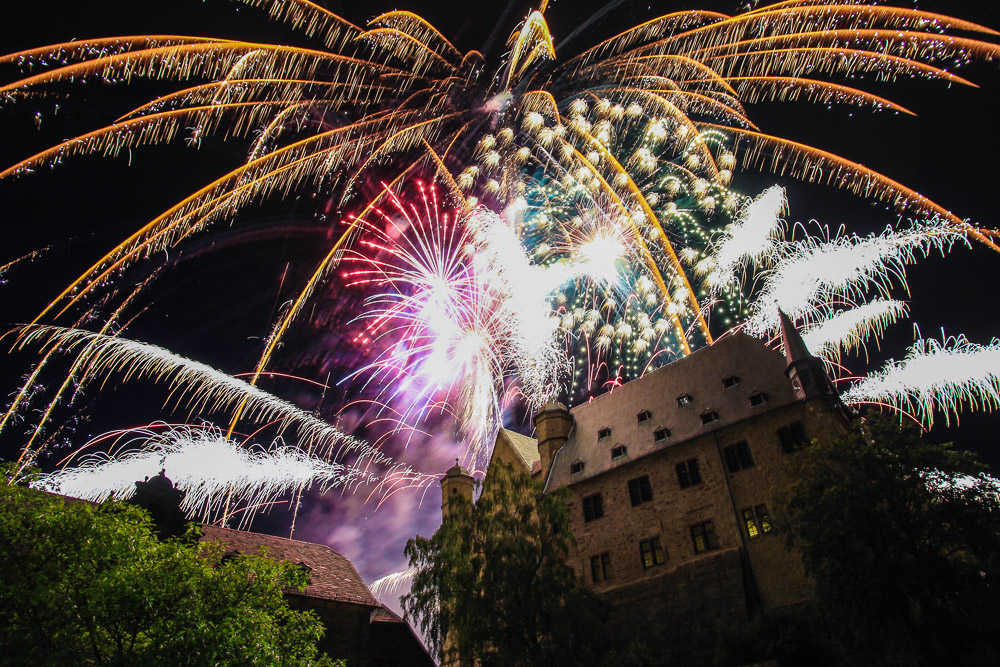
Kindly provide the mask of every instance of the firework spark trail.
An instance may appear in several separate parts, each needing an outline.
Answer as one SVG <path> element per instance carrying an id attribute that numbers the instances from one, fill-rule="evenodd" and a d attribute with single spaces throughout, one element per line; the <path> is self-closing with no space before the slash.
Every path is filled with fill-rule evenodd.
<path id="1" fill-rule="evenodd" d="M 413 568 L 408 568 L 403 570 L 391 573 L 380 578 L 369 585 L 369 588 L 374 596 L 381 600 L 394 596 L 403 586 L 408 586 L 417 570 Z"/>
<path id="2" fill-rule="evenodd" d="M 254 445 L 249 447 L 227 439 L 219 429 L 177 427 L 163 433 L 137 432 L 135 438 L 126 445 L 140 444 L 138 449 L 126 449 L 115 454 L 96 454 L 85 457 L 78 465 L 41 476 L 35 485 L 50 491 L 97 502 L 111 498 L 124 501 L 135 493 L 135 481 L 154 476 L 163 468 L 176 486 L 187 493 L 180 509 L 209 521 L 219 514 L 231 495 L 242 507 L 250 509 L 243 516 L 243 521 L 250 520 L 254 508 L 268 505 L 283 495 L 298 492 L 316 485 L 323 491 L 333 487 L 344 488 L 372 480 L 371 476 L 358 470 L 312 457 L 299 449 L 274 443 L 267 449 Z"/>
<path id="3" fill-rule="evenodd" d="M 807 324 L 822 319 L 829 314 L 831 302 L 844 301 L 853 302 L 863 300 L 866 291 L 873 290 L 887 296 L 894 280 L 906 287 L 905 266 L 914 262 L 918 254 L 924 256 L 935 250 L 945 253 L 956 242 L 969 243 L 963 230 L 939 222 L 917 224 L 908 230 L 897 232 L 889 228 L 881 234 L 860 238 L 855 235 L 838 237 L 828 242 L 814 237 L 786 244 L 784 253 L 774 268 L 763 273 L 763 285 L 751 304 L 751 313 L 746 323 L 746 330 L 754 336 L 764 337 L 776 331 L 779 323 L 778 310 L 784 311 L 793 321 L 803 319 Z"/>
<path id="4" fill-rule="evenodd" d="M 875 299 L 859 306 L 838 312 L 831 317 L 806 328 L 802 333 L 803 340 L 811 353 L 839 363 L 842 352 L 864 349 L 864 341 L 873 336 L 880 337 L 887 326 L 907 315 L 907 305 L 901 301 L 885 299 Z"/>
<path id="5" fill-rule="evenodd" d="M 370 464 L 388 464 L 392 460 L 376 449 L 328 424 L 294 405 L 256 387 L 202 363 L 188 359 L 157 346 L 128 339 L 100 334 L 84 330 L 50 326 L 32 325 L 20 329 L 19 347 L 38 344 L 44 349 L 58 349 L 68 353 L 80 348 L 78 359 L 83 370 L 81 381 L 94 377 L 108 377 L 114 373 L 120 374 L 125 381 L 143 376 L 167 381 L 169 386 L 168 400 L 175 399 L 178 404 L 185 402 L 191 411 L 225 411 L 243 403 L 249 418 L 262 422 L 278 419 L 283 425 L 294 424 L 296 436 L 304 443 L 316 443 L 320 452 L 335 460 L 351 454 Z"/>
<path id="6" fill-rule="evenodd" d="M 741 287 L 741 279 L 748 266 L 760 267 L 773 264 L 780 255 L 782 238 L 786 228 L 781 216 L 787 212 L 787 200 L 784 188 L 776 185 L 767 189 L 745 206 L 734 223 L 723 229 L 721 234 L 715 239 L 709 256 L 695 265 L 695 272 L 704 276 L 704 282 L 713 294 L 725 290 Z"/>
<path id="7" fill-rule="evenodd" d="M 1000 407 L 1000 340 L 995 339 L 988 345 L 973 344 L 962 335 L 942 339 L 918 339 L 901 361 L 891 360 L 880 370 L 852 385 L 841 397 L 847 403 L 882 403 L 917 415 L 929 429 L 933 426 L 935 413 L 940 412 L 944 417 L 945 425 L 949 424 L 953 415 L 956 419 L 964 406 L 990 411 Z"/>
<path id="8" fill-rule="evenodd" d="M 984 503 L 995 508 L 1000 504 L 1000 479 L 985 473 L 974 475 L 947 473 L 937 469 L 919 470 L 920 475 L 929 488 L 941 494 L 950 499 L 957 494 L 974 502 Z"/>

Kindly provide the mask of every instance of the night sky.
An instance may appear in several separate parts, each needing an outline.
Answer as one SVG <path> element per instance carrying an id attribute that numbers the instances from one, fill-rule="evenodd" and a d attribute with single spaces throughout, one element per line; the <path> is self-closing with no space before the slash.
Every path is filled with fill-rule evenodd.
<path id="1" fill-rule="evenodd" d="M 39 248 L 49 249 L 0 280 L 1 324 L 27 323 L 67 284 L 109 248 L 181 198 L 242 162 L 247 143 L 209 140 L 197 151 L 182 146 L 142 148 L 118 159 L 74 158 L 54 170 L 0 184 L 0 265 Z M 918 113 L 917 118 L 795 103 L 748 105 L 748 114 L 763 130 L 832 151 L 865 164 L 913 188 L 959 215 L 985 226 L 998 227 L 996 158 L 1000 151 L 995 119 L 1000 98 L 1000 63 L 979 63 L 958 72 L 982 87 L 948 87 L 939 82 L 918 80 L 871 88 Z M 251 371 L 275 313 L 320 251 L 325 224 L 316 218 L 317 203 L 307 192 L 283 201 L 274 200 L 195 240 L 156 287 L 148 308 L 129 326 L 128 335 L 232 372 Z M 148 2 L 39 2 L 32 14 L 0 21 L 0 51 L 6 52 L 78 38 L 134 34 L 180 34 L 311 45 L 261 12 L 226 0 Z M 400 494 L 378 511 L 362 497 L 334 495 L 309 500 L 299 520 L 296 538 L 325 542 L 351 557 L 367 581 L 403 565 L 402 544 L 414 533 L 430 534 L 439 522 L 437 488 L 425 495 Z M 1000 256 L 980 246 L 924 260 L 909 269 L 911 317 L 926 337 L 965 333 L 972 342 L 987 343 L 1000 333 L 996 286 Z M 171 86 L 142 83 L 129 87 L 67 86 L 70 97 L 3 105 L 0 109 L 0 161 L 6 166 L 70 136 L 93 130 Z M 424 16 L 463 50 L 493 46 L 487 53 L 494 63 L 507 36 L 533 5 L 487 0 L 483 2 L 326 2 L 328 7 L 358 24 L 388 9 L 408 9 Z M 791 222 L 815 220 L 862 234 L 879 231 L 897 219 L 896 213 L 844 193 L 761 174 L 738 173 L 733 185 L 739 192 L 755 193 L 776 182 L 788 186 Z M 556 0 L 545 13 L 562 58 L 622 29 L 662 13 L 693 7 L 733 12 L 747 3 L 622 2 L 567 43 L 563 39 L 605 3 Z M 42 462 L 50 466 L 71 448 L 100 433 L 164 418 L 157 387 L 143 385 L 89 396 L 86 415 L 64 415 L 79 422 L 64 432 L 68 447 Z M 937 441 L 955 440 L 1000 467 L 999 415 L 963 415 L 960 428 L 936 427 L 930 436 Z M 1000 10 L 984 0 L 931 1 L 915 5 L 1000 29 Z M 912 338 L 910 321 L 892 326 L 881 350 L 870 344 L 871 367 L 901 353 Z M 423 450 L 408 449 L 402 456 L 424 471 L 447 469 L 452 449 L 433 441 Z M 14 392 L 29 366 L 29 355 L 0 356 L 0 393 Z M 321 397 L 298 384 L 274 384 L 266 387 L 313 410 Z M 312 349 L 329 334 L 312 325 L 296 333 L 291 342 Z M 8 459 L 24 439 L 22 426 L 0 435 L 0 454 Z M 288 519 L 278 513 L 258 522 L 261 530 L 279 530 Z M 350 399 L 350 387 L 340 387 L 323 400 L 332 402 Z M 0 74 L 5 82 L 17 76 L 14 67 L 3 67 Z M 310 369 L 310 359 L 297 359 L 298 369 Z"/>

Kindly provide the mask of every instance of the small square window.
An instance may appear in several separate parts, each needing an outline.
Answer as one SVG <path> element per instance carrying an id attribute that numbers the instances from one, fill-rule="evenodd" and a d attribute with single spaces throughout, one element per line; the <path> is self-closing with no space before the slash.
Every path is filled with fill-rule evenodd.
<path id="1" fill-rule="evenodd" d="M 589 522 L 604 516 L 602 494 L 598 493 L 587 496 L 583 498 L 583 512 L 585 522 Z"/>
<path id="2" fill-rule="evenodd" d="M 666 428 L 662 427 L 654 431 L 654 442 L 660 442 L 666 440 L 670 435 L 670 431 Z"/>
<path id="3" fill-rule="evenodd" d="M 713 411 L 706 411 L 700 415 L 702 425 L 707 425 L 712 423 L 718 421 L 719 417 L 717 412 Z"/>
<path id="4" fill-rule="evenodd" d="M 702 480 L 699 465 L 697 459 L 693 459 L 677 464 L 676 469 L 680 488 L 684 489 L 694 485 L 700 484 Z"/>
<path id="5" fill-rule="evenodd" d="M 612 578 L 611 557 L 610 551 L 590 558 L 590 563 L 592 579 L 593 583 L 598 583 Z"/>
<path id="6" fill-rule="evenodd" d="M 653 498 L 649 476 L 645 475 L 628 481 L 628 487 L 631 505 L 634 507 L 651 501 Z"/>
<path id="7" fill-rule="evenodd" d="M 691 533 L 695 555 L 706 551 L 718 549 L 719 545 L 714 528 L 714 524 L 712 520 L 691 526 Z"/>
<path id="8" fill-rule="evenodd" d="M 733 473 L 753 467 L 755 464 L 747 441 L 741 441 L 733 445 L 731 445 L 723 448 L 723 454 L 728 472 Z"/>
<path id="9" fill-rule="evenodd" d="M 585 462 L 581 461 L 571 463 L 570 470 L 571 474 L 577 474 L 583 472 L 585 467 Z"/>
<path id="10" fill-rule="evenodd" d="M 791 453 L 800 449 L 806 445 L 809 440 L 805 431 L 804 422 L 797 421 L 790 424 L 780 427 L 777 432 L 782 451 L 786 453 Z"/>
<path id="11" fill-rule="evenodd" d="M 640 541 L 640 549 L 641 561 L 644 569 L 646 569 L 665 562 L 665 556 L 659 536 Z"/>
<path id="12" fill-rule="evenodd" d="M 648 410 L 644 410 L 637 414 L 637 423 L 641 424 L 648 421 L 652 418 L 652 413 Z"/>
<path id="13" fill-rule="evenodd" d="M 723 386 L 726 389 L 731 388 L 737 386 L 740 382 L 740 378 L 734 375 L 731 375 L 726 377 L 722 380 Z"/>
<path id="14" fill-rule="evenodd" d="M 627 446 L 620 445 L 615 447 L 611 451 L 611 456 L 612 460 L 624 457 L 627 453 Z"/>
<path id="15" fill-rule="evenodd" d="M 677 399 L 677 403 L 678 407 L 682 407 L 691 404 L 693 401 L 693 397 L 689 394 L 681 394 Z"/>
<path id="16" fill-rule="evenodd" d="M 598 439 L 601 440 L 611 437 L 612 432 L 611 428 L 606 427 L 598 430 Z"/>
<path id="17" fill-rule="evenodd" d="M 762 392 L 757 392 L 749 395 L 749 403 L 751 407 L 757 407 L 763 405 L 767 402 L 769 397 L 766 393 Z"/>

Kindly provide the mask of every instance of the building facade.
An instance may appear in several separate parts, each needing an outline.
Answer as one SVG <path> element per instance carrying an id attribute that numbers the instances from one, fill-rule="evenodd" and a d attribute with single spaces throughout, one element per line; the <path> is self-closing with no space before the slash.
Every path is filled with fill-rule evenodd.
<path id="1" fill-rule="evenodd" d="M 774 492 L 789 483 L 789 463 L 796 450 L 812 439 L 825 440 L 847 430 L 850 418 L 818 359 L 811 357 L 787 319 L 783 328 L 784 355 L 747 336 L 736 333 L 572 410 L 551 403 L 535 416 L 536 439 L 504 430 L 499 433 L 492 460 L 516 465 L 544 482 L 547 491 L 565 485 L 573 492 L 572 529 L 577 542 L 568 559 L 581 578 L 606 602 L 609 612 L 608 636 L 621 646 L 637 639 L 668 661 L 689 664 L 710 662 L 719 636 L 742 626 L 759 609 L 794 605 L 810 599 L 810 586 L 798 555 L 787 550 L 770 526 L 770 506 Z M 454 468 L 448 486 L 455 489 Z"/>

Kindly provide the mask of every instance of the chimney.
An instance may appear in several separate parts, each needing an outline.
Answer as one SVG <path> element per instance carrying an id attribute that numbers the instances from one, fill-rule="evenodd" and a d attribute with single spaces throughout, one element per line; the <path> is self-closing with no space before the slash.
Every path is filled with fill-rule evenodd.
<path id="1" fill-rule="evenodd" d="M 555 453 L 565 445 L 568 438 L 574 422 L 573 418 L 566 406 L 556 402 L 549 402 L 534 417 L 541 467 L 541 479 L 544 484 L 547 479 Z"/>

